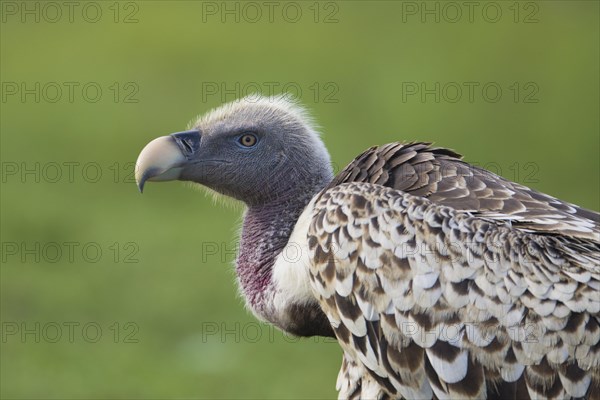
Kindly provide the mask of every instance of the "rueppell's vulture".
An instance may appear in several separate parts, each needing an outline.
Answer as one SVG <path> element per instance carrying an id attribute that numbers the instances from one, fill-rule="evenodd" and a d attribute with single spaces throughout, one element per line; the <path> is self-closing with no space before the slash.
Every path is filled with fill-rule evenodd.
<path id="1" fill-rule="evenodd" d="M 337 337 L 344 353 L 337 384 L 340 398 L 472 399 L 490 398 L 600 398 L 600 214 L 560 200 L 465 163 L 457 153 L 425 143 L 392 143 L 366 150 L 334 178 L 328 153 L 305 109 L 283 97 L 252 97 L 228 103 L 198 119 L 189 130 L 155 139 L 143 149 L 136 164 L 136 179 L 141 191 L 146 181 L 179 180 L 195 182 L 246 204 L 236 272 L 246 304 L 256 316 L 293 335 Z"/>

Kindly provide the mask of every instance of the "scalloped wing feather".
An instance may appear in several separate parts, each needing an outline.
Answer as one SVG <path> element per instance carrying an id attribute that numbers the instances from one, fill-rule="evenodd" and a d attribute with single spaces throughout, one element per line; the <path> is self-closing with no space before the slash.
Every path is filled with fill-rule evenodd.
<path id="1" fill-rule="evenodd" d="M 577 235 L 578 211 L 552 223 L 570 231 L 568 236 L 542 234 L 541 229 L 520 229 L 500 219 L 488 218 L 484 212 L 467 212 L 432 201 L 432 192 L 425 198 L 370 183 L 336 184 L 323 191 L 316 201 L 308 233 L 309 253 L 313 263 L 309 268 L 314 293 L 328 318 L 345 353 L 344 367 L 339 375 L 344 388 L 339 397 L 359 393 L 362 383 L 373 393 L 373 382 L 378 383 L 377 397 L 406 398 L 505 398 L 509 396 L 558 399 L 597 396 L 600 389 L 600 255 L 598 242 L 587 237 L 594 229 Z M 349 383 L 352 375 L 342 373 L 350 365 L 362 381 Z M 412 180 L 418 191 L 424 189 L 423 179 Z M 378 164 L 372 157 L 364 160 L 365 166 Z M 411 152 L 412 160 L 419 152 Z"/>
<path id="2" fill-rule="evenodd" d="M 427 198 L 434 203 L 473 213 L 487 219 L 505 221 L 520 229 L 542 232 L 553 232 L 598 241 L 600 237 L 600 214 L 560 200 L 517 183 L 512 182 L 490 172 L 462 161 L 460 155 L 448 149 L 431 147 L 429 143 L 418 143 L 393 143 L 368 149 L 354 160 L 334 178 L 327 188 L 331 188 L 343 183 L 356 182 L 372 183 L 393 188 L 413 195 Z"/>

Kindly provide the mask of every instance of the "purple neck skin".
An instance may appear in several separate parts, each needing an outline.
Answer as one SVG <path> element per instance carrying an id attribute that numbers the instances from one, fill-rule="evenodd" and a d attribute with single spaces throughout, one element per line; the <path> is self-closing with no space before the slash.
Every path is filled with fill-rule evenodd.
<path id="1" fill-rule="evenodd" d="M 311 193 L 305 191 L 302 196 L 290 191 L 290 195 L 276 199 L 266 204 L 249 206 L 244 219 L 241 237 L 240 249 L 237 261 L 236 272 L 244 295 L 251 308 L 269 320 L 273 292 L 272 269 L 276 258 L 286 245 L 300 215 L 313 196 L 320 188 Z"/>

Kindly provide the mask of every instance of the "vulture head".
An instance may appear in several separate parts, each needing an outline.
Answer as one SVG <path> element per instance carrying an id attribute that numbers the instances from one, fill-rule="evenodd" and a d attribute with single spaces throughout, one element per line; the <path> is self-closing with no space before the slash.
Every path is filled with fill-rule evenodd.
<path id="1" fill-rule="evenodd" d="M 189 130 L 160 137 L 152 141 L 143 149 L 137 161 L 135 174 L 139 189 L 143 190 L 146 181 L 163 181 L 178 180 L 195 182 L 227 196 L 240 200 L 250 206 L 258 206 L 307 193 L 313 194 L 333 178 L 328 154 L 308 115 L 300 106 L 282 96 L 270 97 L 249 96 L 224 105 L 197 119 Z"/>
<path id="2" fill-rule="evenodd" d="M 324 315 L 313 299 L 308 299 L 306 284 L 299 290 L 294 289 L 296 278 L 282 280 L 291 283 L 292 289 L 277 284 L 276 262 L 287 263 L 280 258 L 300 215 L 313 196 L 327 185 L 333 178 L 329 155 L 310 118 L 302 107 L 282 96 L 272 97 L 249 96 L 224 105 L 197 119 L 189 130 L 157 138 L 148 143 L 140 154 L 136 163 L 135 176 L 140 192 L 147 181 L 164 181 L 177 180 L 193 182 L 245 203 L 247 207 L 245 214 L 236 264 L 236 273 L 242 293 L 247 305 L 258 318 L 266 320 L 291 333 L 306 336 L 320 334 L 333 335 Z M 288 271 L 285 265 L 279 270 Z"/>

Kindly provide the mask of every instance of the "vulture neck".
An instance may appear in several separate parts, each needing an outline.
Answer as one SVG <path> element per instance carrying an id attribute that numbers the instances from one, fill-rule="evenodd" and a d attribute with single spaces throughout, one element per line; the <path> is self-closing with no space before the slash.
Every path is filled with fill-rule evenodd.
<path id="1" fill-rule="evenodd" d="M 285 194 L 263 204 L 257 205 L 249 205 L 244 218 L 236 269 L 238 279 L 243 293 L 248 305 L 262 319 L 271 320 L 273 307 L 274 285 L 272 279 L 272 269 L 276 259 L 286 245 L 297 221 L 302 212 L 314 195 L 329 183 L 324 181 L 307 189 L 305 185 L 302 191 L 294 190 L 285 191 Z"/>

